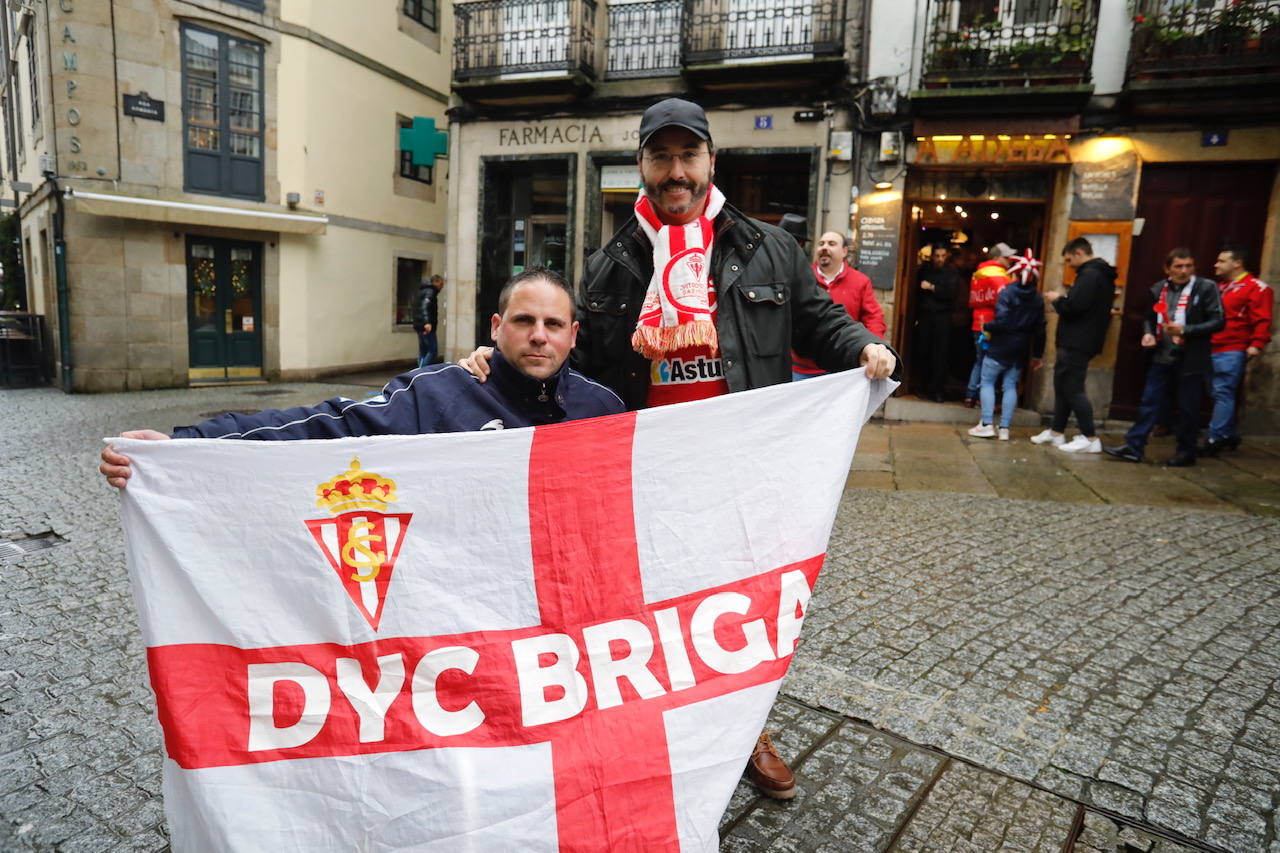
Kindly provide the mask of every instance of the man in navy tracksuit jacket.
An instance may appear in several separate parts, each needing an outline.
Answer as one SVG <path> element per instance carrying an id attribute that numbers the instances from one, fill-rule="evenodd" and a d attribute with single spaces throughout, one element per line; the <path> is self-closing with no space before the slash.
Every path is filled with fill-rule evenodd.
<path id="1" fill-rule="evenodd" d="M 381 395 L 363 401 L 335 398 L 314 406 L 247 414 L 227 413 L 193 426 L 175 428 L 172 438 L 220 438 L 262 440 L 323 439 L 351 436 L 425 434 L 534 426 L 621 412 L 625 410 L 616 394 L 564 365 L 545 381 L 522 374 L 498 350 L 493 357 L 491 380 L 481 385 L 469 372 L 455 364 L 436 365 L 399 375 L 385 386 Z"/>
<path id="2" fill-rule="evenodd" d="M 263 440 L 323 439 L 351 436 L 453 432 L 533 426 L 624 412 L 626 407 L 616 393 L 567 367 L 566 360 L 575 340 L 577 328 L 570 286 L 557 273 L 541 268 L 531 268 L 511 279 L 499 299 L 499 313 L 492 317 L 492 335 L 497 344 L 490 381 L 481 384 L 463 368 L 450 364 L 414 370 L 393 379 L 378 397 L 363 401 L 336 398 L 314 406 L 247 414 L 227 413 L 195 425 L 176 429 L 172 438 L 221 438 Z M 128 458 L 109 447 L 103 450 L 100 470 L 112 486 L 123 487 L 130 474 Z M 167 439 L 163 433 L 145 430 L 121 434 L 131 438 Z"/>

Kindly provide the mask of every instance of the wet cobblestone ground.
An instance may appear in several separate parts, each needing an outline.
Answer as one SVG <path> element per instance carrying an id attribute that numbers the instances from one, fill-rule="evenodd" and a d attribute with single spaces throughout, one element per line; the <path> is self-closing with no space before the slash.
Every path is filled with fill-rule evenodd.
<path id="1" fill-rule="evenodd" d="M 973 485 L 972 471 L 1018 470 L 1020 488 L 1033 488 L 1030 466 L 1064 466 L 1040 448 L 939 440 L 936 425 L 874 427 L 850 483 L 900 489 L 853 488 L 847 492 L 801 647 L 773 714 L 779 748 L 795 764 L 801 794 L 787 803 L 762 800 L 744 783 L 724 818 L 722 849 L 731 851 L 1062 850 L 1086 853 L 1204 849 L 1280 853 L 1280 521 L 1260 515 L 1280 503 L 1279 457 L 1262 444 L 1246 501 L 1229 499 L 1196 482 L 1212 512 L 1177 508 L 1161 498 L 1165 472 L 1093 459 L 1069 462 L 1093 488 L 1019 501 Z M 216 411 L 305 404 L 338 393 L 361 398 L 371 389 L 354 383 L 285 385 L 70 397 L 47 390 L 0 391 L 0 543 L 52 530 L 66 542 L 0 563 L 0 850 L 163 850 L 167 845 L 159 794 L 160 747 L 123 562 L 114 496 L 93 469 L 100 438 L 130 427 L 170 428 Z M 936 455 L 936 493 L 919 490 L 926 482 L 907 449 L 917 445 Z M 883 438 L 889 462 L 875 454 Z"/>

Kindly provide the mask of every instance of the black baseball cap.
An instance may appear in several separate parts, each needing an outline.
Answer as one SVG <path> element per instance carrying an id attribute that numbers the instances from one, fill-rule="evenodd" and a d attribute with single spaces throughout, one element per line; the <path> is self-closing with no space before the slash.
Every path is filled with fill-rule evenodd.
<path id="1" fill-rule="evenodd" d="M 703 140 L 710 140 L 710 135 L 708 121 L 703 108 L 692 102 L 676 98 L 668 98 L 651 106 L 643 113 L 639 134 L 640 138 L 639 145 L 642 149 L 654 134 L 665 127 L 676 126 L 687 129 Z"/>

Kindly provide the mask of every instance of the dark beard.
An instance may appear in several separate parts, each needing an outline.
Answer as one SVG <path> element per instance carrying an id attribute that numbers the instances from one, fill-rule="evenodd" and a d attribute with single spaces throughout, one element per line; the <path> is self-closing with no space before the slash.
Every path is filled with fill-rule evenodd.
<path id="1" fill-rule="evenodd" d="M 645 183 L 644 188 L 647 197 L 655 210 L 660 210 L 673 215 L 682 215 L 698 205 L 705 198 L 709 191 L 710 183 L 701 185 L 686 181 L 679 182 L 667 181 L 660 185 Z M 660 194 L 664 189 L 682 187 L 691 188 L 691 197 L 689 203 L 677 209 L 671 209 L 661 206 L 659 202 Z"/>

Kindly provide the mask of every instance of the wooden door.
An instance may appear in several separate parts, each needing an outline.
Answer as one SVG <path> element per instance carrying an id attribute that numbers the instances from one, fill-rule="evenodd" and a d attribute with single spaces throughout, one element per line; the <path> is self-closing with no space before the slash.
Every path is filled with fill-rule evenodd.
<path id="1" fill-rule="evenodd" d="M 1171 248 L 1185 247 L 1193 250 L 1197 275 L 1214 278 L 1213 264 L 1223 243 L 1240 243 L 1258 259 L 1262 246 L 1269 199 L 1275 176 L 1275 164 L 1192 164 L 1144 165 L 1136 215 L 1145 221 L 1141 234 L 1133 239 L 1132 270 L 1125 293 L 1117 352 L 1111 416 L 1130 420 L 1136 416 L 1148 362 L 1140 346 L 1142 318 L 1149 304 L 1149 286 L 1164 277 L 1164 259 Z"/>

